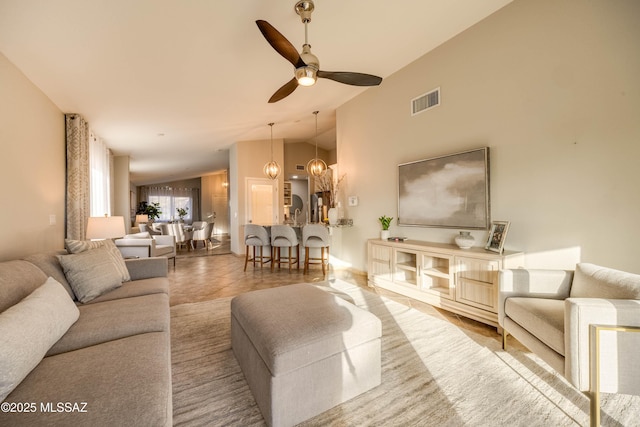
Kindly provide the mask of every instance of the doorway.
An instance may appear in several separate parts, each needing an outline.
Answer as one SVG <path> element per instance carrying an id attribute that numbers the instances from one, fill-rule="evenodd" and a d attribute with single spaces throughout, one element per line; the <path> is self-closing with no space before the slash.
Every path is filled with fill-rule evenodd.
<path id="1" fill-rule="evenodd" d="M 278 210 L 277 185 L 278 181 L 272 180 L 265 178 L 246 178 L 246 192 L 247 196 L 246 201 L 246 223 L 250 223 L 264 225 L 278 224 Z"/>

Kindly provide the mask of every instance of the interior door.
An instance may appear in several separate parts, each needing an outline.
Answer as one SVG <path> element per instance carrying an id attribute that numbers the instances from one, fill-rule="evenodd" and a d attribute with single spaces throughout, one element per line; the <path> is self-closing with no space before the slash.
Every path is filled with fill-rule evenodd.
<path id="1" fill-rule="evenodd" d="M 246 178 L 246 192 L 247 196 L 246 205 L 246 212 L 247 214 L 246 223 L 251 223 L 265 225 L 277 224 L 278 220 L 277 185 L 278 181 L 265 178 Z"/>

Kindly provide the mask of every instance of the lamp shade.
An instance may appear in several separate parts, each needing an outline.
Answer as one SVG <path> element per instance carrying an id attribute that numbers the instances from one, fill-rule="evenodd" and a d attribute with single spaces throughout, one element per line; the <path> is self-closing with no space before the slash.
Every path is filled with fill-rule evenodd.
<path id="1" fill-rule="evenodd" d="M 86 237 L 88 239 L 110 239 L 122 237 L 126 234 L 124 220 L 123 216 L 114 216 L 110 217 L 104 216 L 106 217 L 89 217 L 88 219 Z"/>
<path id="2" fill-rule="evenodd" d="M 144 214 L 137 214 L 135 219 L 135 223 L 138 224 L 143 223 L 147 223 L 149 220 L 148 215 Z"/>

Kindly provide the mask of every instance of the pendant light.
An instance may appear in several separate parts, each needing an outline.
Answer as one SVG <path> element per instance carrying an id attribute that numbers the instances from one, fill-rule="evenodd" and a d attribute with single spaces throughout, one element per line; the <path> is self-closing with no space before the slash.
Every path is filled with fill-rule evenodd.
<path id="1" fill-rule="evenodd" d="M 274 123 L 269 123 L 271 130 L 271 161 L 265 164 L 263 171 L 266 176 L 273 180 L 277 179 L 281 172 L 281 168 L 277 162 L 273 160 L 273 127 Z"/>
<path id="2" fill-rule="evenodd" d="M 318 178 L 322 177 L 326 174 L 327 170 L 327 165 L 322 159 L 318 158 L 318 148 L 317 144 L 318 136 L 318 131 L 317 116 L 320 111 L 314 111 L 315 119 L 316 132 L 315 137 L 315 158 L 309 161 L 306 168 L 308 173 L 312 176 Z"/>

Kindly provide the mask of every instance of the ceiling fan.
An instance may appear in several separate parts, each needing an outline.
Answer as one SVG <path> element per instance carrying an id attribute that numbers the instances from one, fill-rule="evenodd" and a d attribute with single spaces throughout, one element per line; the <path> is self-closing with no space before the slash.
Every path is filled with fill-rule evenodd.
<path id="1" fill-rule="evenodd" d="M 346 84 L 358 86 L 375 86 L 381 84 L 382 78 L 373 75 L 353 72 L 336 72 L 320 70 L 318 58 L 310 52 L 311 47 L 308 43 L 307 36 L 307 25 L 311 20 L 311 14 L 315 8 L 312 0 L 300 0 L 295 5 L 295 10 L 305 25 L 305 43 L 300 54 L 296 49 L 283 35 L 270 24 L 263 20 L 257 20 L 256 24 L 267 41 L 277 52 L 294 65 L 295 69 L 295 77 L 285 84 L 272 95 L 268 102 L 274 103 L 290 95 L 299 85 L 308 86 L 315 84 L 317 78 L 325 78 Z"/>

